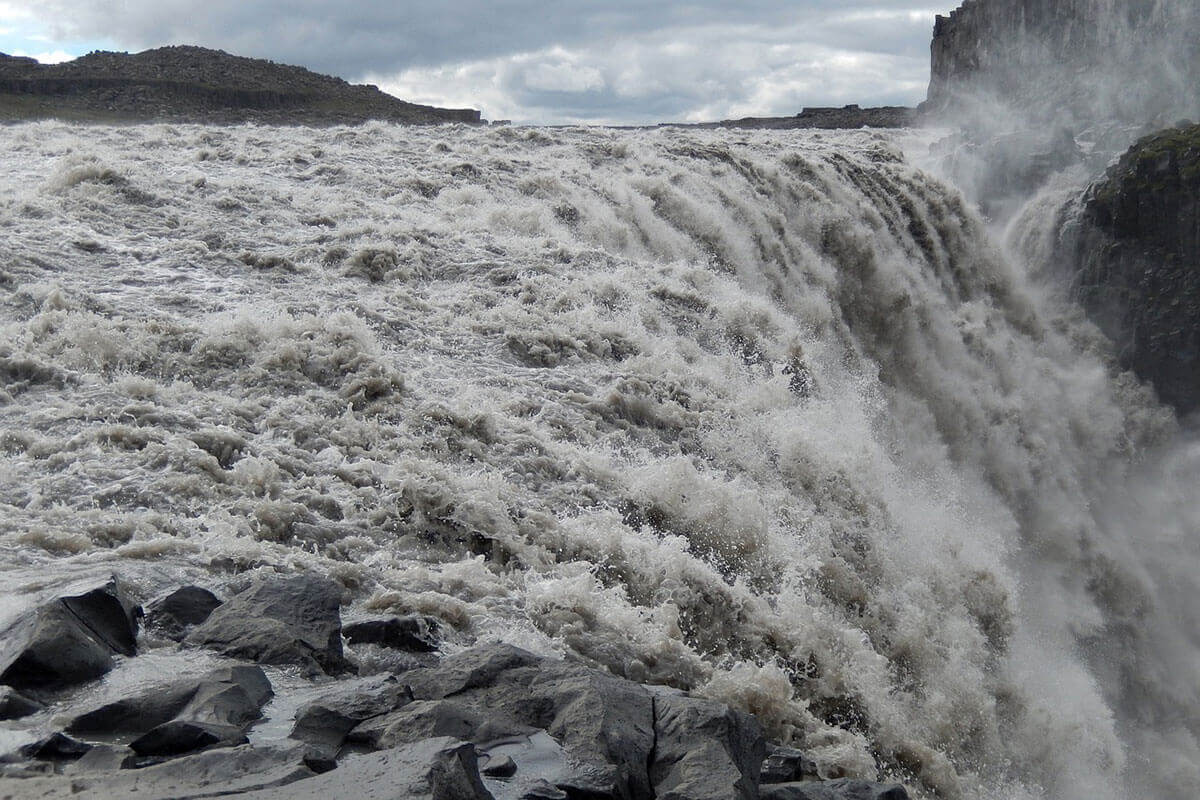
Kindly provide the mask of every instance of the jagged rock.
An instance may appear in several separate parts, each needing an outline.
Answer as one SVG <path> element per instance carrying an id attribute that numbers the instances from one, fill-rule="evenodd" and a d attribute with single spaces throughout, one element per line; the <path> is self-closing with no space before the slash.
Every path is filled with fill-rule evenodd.
<path id="1" fill-rule="evenodd" d="M 111 669 L 115 655 L 136 655 L 137 618 L 141 610 L 127 597 L 116 576 L 82 589 L 80 593 L 64 594 L 18 617 L 0 636 L 0 682 L 16 688 L 56 688 L 99 677 Z"/>
<path id="2" fill-rule="evenodd" d="M 760 771 L 760 784 L 766 784 L 796 782 L 818 777 L 816 763 L 801 750 L 774 745 L 768 745 L 768 753 Z"/>
<path id="3" fill-rule="evenodd" d="M 20 752 L 23 757 L 41 760 L 74 760 L 82 757 L 93 748 L 91 744 L 76 740 L 62 733 L 54 733 L 48 737 L 22 747 Z"/>
<path id="4" fill-rule="evenodd" d="M 402 617 L 388 617 L 357 621 L 344 626 L 343 633 L 346 640 L 352 644 L 375 644 L 385 647 L 413 652 L 432 652 L 437 650 L 438 644 L 437 634 L 438 624 L 434 618 L 413 615 Z"/>
<path id="5" fill-rule="evenodd" d="M 239 796 L 239 800 L 328 800 L 332 798 L 353 796 L 357 800 L 493 800 L 480 779 L 474 745 L 442 736 L 376 753 L 348 756 L 331 772 L 277 789 L 256 791 Z"/>
<path id="6" fill-rule="evenodd" d="M 182 640 L 191 628 L 204 622 L 222 602 L 211 592 L 198 586 L 184 586 L 168 595 L 149 604 L 146 609 L 146 626 L 156 629 L 165 636 L 176 641 Z"/>
<path id="7" fill-rule="evenodd" d="M 501 756 L 494 758 L 489 758 L 482 772 L 487 777 L 506 778 L 511 777 L 516 774 L 518 767 L 511 757 L 507 756 Z"/>
<path id="8" fill-rule="evenodd" d="M 147 733 L 130 743 L 130 748 L 140 756 L 174 756 L 215 747 L 231 747 L 246 743 L 248 739 L 240 726 L 180 719 L 167 722 L 157 726 Z"/>
<path id="9" fill-rule="evenodd" d="M 648 796 L 651 788 L 645 765 L 654 745 L 653 699 L 646 688 L 582 665 L 546 659 L 508 645 L 489 645 L 474 648 L 444 659 L 436 668 L 414 670 L 404 676 L 417 698 L 443 701 L 408 706 L 393 717 L 379 739 L 382 745 L 429 725 L 459 726 L 465 737 L 481 742 L 543 729 L 559 743 L 575 769 L 572 775 L 559 781 L 559 785 L 580 794 L 609 792 L 619 796 Z"/>
<path id="10" fill-rule="evenodd" d="M 765 752 L 765 742 L 760 724 L 755 718 L 712 701 L 662 693 L 655 698 L 655 745 L 649 771 L 656 798 L 663 800 L 756 800 L 760 770 Z"/>
<path id="11" fill-rule="evenodd" d="M 904 787 L 898 784 L 884 784 L 852 779 L 840 779 L 831 781 L 818 781 L 776 784 L 763 786 L 759 795 L 760 800 L 908 800 L 909 796 Z"/>
<path id="12" fill-rule="evenodd" d="M 110 772 L 123 768 L 127 760 L 135 754 L 127 747 L 101 744 L 94 746 L 89 750 L 70 767 L 69 774 L 99 773 Z"/>
<path id="13" fill-rule="evenodd" d="M 341 589 L 334 581 L 310 576 L 259 580 L 249 588 L 231 597 L 186 637 L 185 643 L 212 648 L 230 657 L 250 659 L 267 664 L 292 664 L 301 666 L 311 674 L 339 674 L 352 668 L 343 655 L 341 636 L 340 605 Z"/>
<path id="14" fill-rule="evenodd" d="M 290 737 L 312 745 L 315 749 L 315 757 L 323 759 L 322 764 L 335 757 L 349 733 L 366 720 L 382 717 L 410 703 L 412 699 L 411 690 L 391 676 L 376 678 L 355 685 L 341 687 L 303 706 L 298 710 Z"/>
<path id="15" fill-rule="evenodd" d="M 1073 278 L 1074 292 L 1090 317 L 1116 345 L 1121 365 L 1134 371 L 1143 380 L 1153 384 L 1161 399 L 1184 415 L 1200 406 L 1200 124 L 1163 131 L 1138 141 L 1086 194 L 1076 230 L 1063 237 L 1068 251 L 1059 257 L 1059 261 L 1078 265 Z"/>
<path id="16" fill-rule="evenodd" d="M 186 679 L 169 685 L 155 687 L 141 694 L 109 703 L 77 716 L 66 728 L 67 732 L 117 735 L 144 734 L 175 719 L 241 727 L 260 717 L 262 708 L 272 694 L 270 682 L 260 668 L 255 666 L 220 667 L 198 679 Z"/>
<path id="17" fill-rule="evenodd" d="M 244 745 L 236 748 L 211 750 L 180 758 L 158 765 L 144 768 L 82 774 L 76 770 L 69 775 L 38 777 L 0 781 L 0 800 L 79 800 L 83 798 L 137 798 L 141 800 L 193 800 L 230 795 L 245 797 L 242 793 L 269 787 L 286 785 L 312 776 L 313 772 L 303 764 L 304 746 L 288 748 L 261 748 Z M 334 792 L 330 797 L 344 796 Z"/>
<path id="18" fill-rule="evenodd" d="M 408 103 L 381 92 L 376 86 L 354 85 L 300 68 L 193 46 L 171 46 L 134 54 L 95 52 L 63 64 L 42 65 L 33 60 L 0 55 L 0 119 L 28 119 L 68 115 L 73 118 L 107 121 L 179 121 L 215 124 L 253 121 L 268 124 L 358 124 L 374 119 L 413 124 L 434 124 L 447 122 L 480 123 L 480 112 L 472 109 L 445 109 Z"/>
<path id="19" fill-rule="evenodd" d="M 36 713 L 44 708 L 43 704 L 22 695 L 10 687 L 0 685 L 0 720 L 13 720 L 22 718 Z"/>

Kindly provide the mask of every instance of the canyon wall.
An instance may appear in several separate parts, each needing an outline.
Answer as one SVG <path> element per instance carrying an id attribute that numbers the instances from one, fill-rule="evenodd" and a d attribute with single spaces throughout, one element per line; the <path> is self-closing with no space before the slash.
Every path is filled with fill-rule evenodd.
<path id="1" fill-rule="evenodd" d="M 1027 115 L 1037 122 L 1061 122 L 1083 127 L 1092 122 L 1114 120 L 1139 123 L 1172 124 L 1181 115 L 1194 115 L 1199 107 L 1197 88 L 1200 84 L 1200 39 L 1195 34 L 1199 14 L 1192 0 L 969 0 L 949 15 L 937 17 L 932 44 L 931 81 L 925 110 L 934 113 Z"/>

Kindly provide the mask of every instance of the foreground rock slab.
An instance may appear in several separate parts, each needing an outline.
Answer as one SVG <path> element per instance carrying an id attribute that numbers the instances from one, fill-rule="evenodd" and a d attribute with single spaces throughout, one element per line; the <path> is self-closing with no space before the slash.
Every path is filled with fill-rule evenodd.
<path id="1" fill-rule="evenodd" d="M 493 796 L 484 786 L 480 778 L 474 745 L 448 737 L 439 737 L 381 752 L 347 757 L 335 771 L 279 788 L 250 792 L 239 796 L 243 800 L 327 800 L 344 797 L 362 800 L 493 800 Z"/>
<path id="2" fill-rule="evenodd" d="M 124 769 L 114 772 L 79 773 L 71 775 L 0 780 L 0 800 L 49 800 L 93 798 L 136 798 L 140 800 L 192 800 L 196 798 L 232 795 L 289 784 L 315 774 L 303 764 L 304 746 L 282 749 L 242 747 L 208 751 L 142 769 Z"/>
<path id="3" fill-rule="evenodd" d="M 832 781 L 816 782 L 787 783 L 764 786 L 758 796 L 762 800 L 909 800 L 909 795 L 902 785 L 894 784 L 884 784 L 852 779 L 840 779 Z"/>

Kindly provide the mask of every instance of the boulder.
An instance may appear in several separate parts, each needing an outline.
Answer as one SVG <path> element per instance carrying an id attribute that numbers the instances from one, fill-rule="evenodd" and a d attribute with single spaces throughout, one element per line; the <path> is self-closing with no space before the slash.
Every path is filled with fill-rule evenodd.
<path id="1" fill-rule="evenodd" d="M 815 762 L 801 750 L 769 744 L 767 756 L 762 765 L 760 773 L 760 784 L 766 784 L 796 782 L 819 777 Z"/>
<path id="2" fill-rule="evenodd" d="M 168 638 L 179 641 L 185 637 L 191 628 L 204 622 L 216 608 L 221 605 L 221 601 L 211 592 L 200 587 L 188 585 L 180 588 L 166 596 L 152 602 L 146 607 L 146 624 Z"/>
<path id="3" fill-rule="evenodd" d="M 21 755 L 27 758 L 42 760 L 72 760 L 81 758 L 92 749 L 92 745 L 72 738 L 61 733 L 55 733 L 36 742 L 23 746 L 20 750 Z"/>
<path id="4" fill-rule="evenodd" d="M 333 581 L 312 576 L 299 576 L 288 578 L 260 579 L 248 588 L 230 598 L 189 634 L 184 641 L 188 644 L 210 648 L 230 657 L 248 659 L 267 664 L 299 665 L 309 674 L 340 674 L 352 668 L 343 656 L 340 613 L 341 587 Z"/>
<path id="5" fill-rule="evenodd" d="M 350 797 L 362 800 L 493 800 L 480 778 L 474 745 L 446 737 L 439 737 L 380 752 L 346 757 L 334 771 L 275 789 L 250 792 L 239 796 L 239 800 L 327 800 L 331 798 Z"/>
<path id="6" fill-rule="evenodd" d="M 137 620 L 141 611 L 127 596 L 116 576 L 81 588 L 79 593 L 65 593 L 19 616 L 0 636 L 0 683 L 19 689 L 34 688 L 54 689 L 75 684 L 101 676 L 112 669 L 116 655 L 132 656 L 136 654 Z"/>
<path id="7" fill-rule="evenodd" d="M 336 757 L 348 734 L 362 723 L 373 718 L 379 718 L 408 704 L 412 699 L 411 690 L 391 676 L 373 678 L 356 685 L 340 687 L 300 707 L 297 712 L 290 737 L 311 745 L 316 756 L 327 760 Z"/>
<path id="8" fill-rule="evenodd" d="M 453 730 L 476 743 L 545 730 L 560 745 L 573 768 L 570 776 L 557 778 L 557 785 L 580 795 L 608 793 L 618 797 L 650 796 L 650 779 L 645 768 L 654 746 L 654 702 L 648 689 L 584 665 L 542 658 L 510 645 L 484 645 L 444 658 L 437 668 L 414 670 L 404 675 L 417 698 L 436 702 L 416 702 L 393 715 L 370 722 L 369 726 L 384 726 L 378 740 L 380 747 L 427 730 Z"/>
<path id="9" fill-rule="evenodd" d="M 272 695 L 270 682 L 259 666 L 239 666 L 217 668 L 201 677 L 182 680 L 106 704 L 75 717 L 65 729 L 72 733 L 118 735 L 145 734 L 160 726 L 177 720 L 201 723 L 233 726 L 241 728 L 260 717 L 262 708 Z"/>
<path id="10" fill-rule="evenodd" d="M 342 632 L 345 638 L 350 644 L 374 644 L 384 647 L 412 652 L 432 652 L 438 649 L 438 622 L 430 617 L 411 615 L 402 617 L 384 617 L 361 620 L 345 625 Z"/>
<path id="11" fill-rule="evenodd" d="M 0 685 L 0 721 L 20 719 L 43 710 L 44 706 L 38 702 L 22 695 L 10 687 Z"/>
<path id="12" fill-rule="evenodd" d="M 509 778 L 516 774 L 518 767 L 511 757 L 503 755 L 495 757 L 488 758 L 482 772 L 486 777 L 501 778 Z"/>
<path id="13" fill-rule="evenodd" d="M 800 782 L 773 784 L 762 787 L 759 796 L 760 800 L 908 800 L 909 796 L 904 787 L 898 784 L 884 784 L 852 779 L 840 779 L 831 781 Z"/>
<path id="14" fill-rule="evenodd" d="M 655 699 L 655 745 L 649 771 L 656 798 L 662 800 L 757 800 L 759 773 L 765 753 L 765 742 L 761 727 L 755 718 L 716 702 L 679 695 L 660 693 Z"/>
<path id="15" fill-rule="evenodd" d="M 241 727 L 234 725 L 180 719 L 167 722 L 157 726 L 128 745 L 138 756 L 170 757 L 217 747 L 230 747 L 245 744 L 248 740 Z"/>

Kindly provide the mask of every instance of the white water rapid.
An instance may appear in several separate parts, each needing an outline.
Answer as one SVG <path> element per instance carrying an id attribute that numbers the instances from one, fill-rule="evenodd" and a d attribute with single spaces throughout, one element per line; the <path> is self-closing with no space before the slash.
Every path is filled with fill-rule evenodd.
<path id="1" fill-rule="evenodd" d="M 1099 333 L 1005 258 L 959 195 L 910 165 L 893 135 L 865 133 L 358 128 L 81 127 L 39 122 L 0 130 L 0 588 L 14 595 L 71 573 L 111 567 L 147 597 L 189 581 L 223 588 L 255 571 L 317 571 L 345 584 L 357 607 L 432 613 L 455 630 L 451 646 L 500 639 L 545 653 L 571 651 L 630 679 L 687 688 L 758 713 L 774 739 L 803 744 L 826 774 L 902 779 L 919 798 L 1061 799 L 1189 796 L 1200 784 L 1199 451 L 1130 376 L 1115 373 Z"/>

